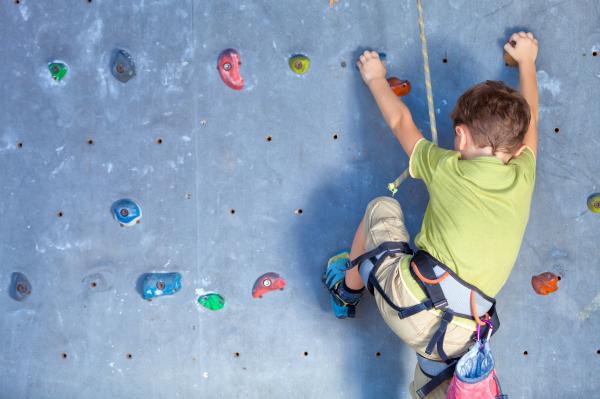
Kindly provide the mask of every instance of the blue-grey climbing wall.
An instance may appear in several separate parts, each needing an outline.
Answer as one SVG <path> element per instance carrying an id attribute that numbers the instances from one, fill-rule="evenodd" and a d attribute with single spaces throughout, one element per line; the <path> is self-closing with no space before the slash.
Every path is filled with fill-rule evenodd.
<path id="1" fill-rule="evenodd" d="M 348 245 L 366 204 L 404 170 L 408 161 L 386 126 L 354 67 L 357 51 L 367 47 L 386 52 L 389 74 L 411 81 L 412 91 L 406 99 L 421 130 L 429 132 L 415 0 L 354 0 L 326 1 L 214 1 L 4 0 L 0 5 L 0 88 L 0 398 L 406 398 L 415 363 L 414 354 L 384 325 L 370 297 L 360 305 L 356 320 L 335 320 L 319 277 L 329 256 Z M 539 163 L 530 222 L 515 270 L 498 300 L 503 325 L 493 342 L 503 388 L 514 398 L 593 398 L 600 389 L 600 274 L 597 239 L 600 216 L 587 210 L 586 198 L 600 189 L 598 181 L 600 58 L 600 7 L 597 1 L 482 1 L 425 1 L 425 18 L 440 144 L 450 146 L 453 139 L 448 116 L 457 97 L 470 85 L 486 79 L 502 79 L 514 85 L 518 75 L 502 62 L 502 42 L 515 28 L 535 31 L 540 41 L 538 72 L 541 99 Z M 428 197 L 421 181 L 406 181 L 396 196 L 404 207 L 411 236 L 417 234 Z M 180 272 L 182 288 L 174 295 L 142 300 L 140 276 L 152 272 Z M 218 55 L 227 48 L 237 49 L 244 89 L 235 91 L 223 83 L 217 70 Z M 144 212 L 140 223 L 121 228 L 111 214 L 111 205 L 120 198 L 133 198 Z M 137 72 L 126 84 L 113 77 L 110 64 L 118 48 L 131 55 Z M 531 276 L 548 271 L 561 276 L 559 291 L 548 296 L 536 296 L 531 287 Z M 252 288 L 257 276 L 276 271 L 286 282 L 285 288 L 253 299 Z M 24 273 L 32 291 L 22 302 L 9 297 L 12 272 Z M 226 299 L 223 309 L 214 312 L 198 304 L 197 298 L 212 291 Z M 305 54 L 311 61 L 308 72 L 298 76 L 287 65 L 292 54 Z M 63 61 L 69 70 L 60 82 L 49 77 L 48 62 Z"/>

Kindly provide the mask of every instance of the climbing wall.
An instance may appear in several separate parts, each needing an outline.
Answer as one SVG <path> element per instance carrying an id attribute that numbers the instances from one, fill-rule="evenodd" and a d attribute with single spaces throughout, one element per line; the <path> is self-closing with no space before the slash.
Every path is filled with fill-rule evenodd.
<path id="1" fill-rule="evenodd" d="M 412 91 L 405 99 L 420 129 L 430 134 L 415 1 L 340 0 L 331 9 L 327 0 L 297 1 L 87 0 L 65 1 L 4 0 L 0 5 L 0 57 L 2 64 L 0 107 L 0 398 L 315 398 L 405 398 L 415 363 L 414 354 L 384 325 L 370 297 L 361 303 L 355 320 L 335 320 L 319 277 L 329 256 L 348 246 L 368 200 L 388 193 L 385 187 L 407 167 L 407 158 L 386 127 L 354 64 L 359 50 L 369 48 L 386 53 L 389 74 L 411 81 Z M 452 134 L 448 116 L 457 97 L 472 84 L 490 78 L 517 84 L 517 73 L 502 62 L 502 43 L 516 29 L 530 29 L 539 36 L 540 144 L 537 180 L 529 226 L 515 270 L 498 300 L 503 329 L 492 340 L 503 387 L 513 398 L 598 398 L 600 365 L 600 303 L 597 235 L 600 216 L 587 209 L 588 197 L 600 190 L 597 172 L 600 71 L 600 8 L 596 1 L 448 1 L 424 2 L 435 107 L 441 145 L 451 146 Z M 395 197 L 403 204 L 411 237 L 417 234 L 428 197 L 422 182 L 404 181 Z M 145 273 L 179 273 L 182 287 L 173 294 L 143 300 Z M 113 216 L 115 200 L 131 198 L 144 212 L 140 222 L 123 228 Z M 216 68 L 220 53 L 234 48 L 242 62 L 220 67 L 227 77 L 239 69 L 244 87 L 239 91 L 225 84 Z M 550 271 L 561 278 L 559 291 L 542 297 L 532 291 L 531 276 Z M 112 63 L 119 48 L 126 51 L 135 66 L 135 75 L 124 83 L 115 77 Z M 255 279 L 270 271 L 283 278 L 268 281 L 275 290 L 253 299 Z M 49 62 L 65 63 L 67 74 L 52 80 Z M 10 292 L 15 271 L 27 278 L 20 291 Z M 290 69 L 290 56 L 304 54 L 307 59 Z M 170 279 L 166 287 L 153 284 L 150 295 L 173 288 Z M 116 208 L 120 218 L 133 215 Z"/>

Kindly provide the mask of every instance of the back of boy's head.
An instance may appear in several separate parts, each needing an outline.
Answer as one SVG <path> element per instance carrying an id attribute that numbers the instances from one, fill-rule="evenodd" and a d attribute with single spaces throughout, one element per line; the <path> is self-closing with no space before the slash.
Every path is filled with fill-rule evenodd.
<path id="1" fill-rule="evenodd" d="M 528 129 L 530 121 L 530 109 L 528 103 L 520 93 L 499 81 L 486 81 L 470 88 L 459 98 L 451 115 L 455 127 L 460 124 L 466 125 L 476 146 L 481 148 L 490 146 L 494 154 L 499 151 L 511 154 L 516 153 L 522 145 L 525 134 Z"/>

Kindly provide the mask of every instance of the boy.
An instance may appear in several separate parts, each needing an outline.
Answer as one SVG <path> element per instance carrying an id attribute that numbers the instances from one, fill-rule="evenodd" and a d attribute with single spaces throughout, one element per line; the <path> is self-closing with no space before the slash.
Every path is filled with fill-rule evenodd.
<path id="1" fill-rule="evenodd" d="M 535 178 L 537 143 L 538 97 L 535 63 L 538 44 L 532 33 L 519 32 L 512 35 L 504 49 L 518 63 L 520 78 L 520 93 L 499 82 L 488 81 L 474 86 L 460 97 L 452 114 L 455 136 L 454 151 L 442 149 L 425 139 L 413 122 L 410 111 L 392 91 L 386 81 L 386 68 L 375 52 L 366 51 L 357 62 L 362 78 L 374 97 L 387 123 L 409 157 L 409 174 L 425 182 L 430 198 L 421 229 L 414 242 L 420 249 L 413 258 L 408 247 L 409 237 L 398 201 L 387 197 L 377 198 L 370 203 L 354 237 L 350 254 L 342 253 L 331 258 L 323 279 L 331 294 L 331 302 L 337 318 L 353 317 L 366 283 L 374 296 L 380 313 L 390 328 L 417 352 L 418 363 L 410 389 L 412 397 L 445 398 L 451 371 L 446 366 L 469 350 L 476 327 L 486 316 L 498 326 L 493 299 L 507 280 L 517 257 L 528 219 Z"/>

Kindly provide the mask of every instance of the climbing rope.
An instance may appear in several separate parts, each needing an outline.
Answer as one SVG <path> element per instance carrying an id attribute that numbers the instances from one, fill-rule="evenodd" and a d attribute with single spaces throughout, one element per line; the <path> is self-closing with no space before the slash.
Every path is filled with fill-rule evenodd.
<path id="1" fill-rule="evenodd" d="M 423 67 L 424 71 L 427 100 L 429 115 L 432 141 L 436 144 L 438 143 L 438 136 L 436 124 L 435 113 L 431 81 L 427 43 L 424 22 L 422 0 L 417 0 L 418 20 L 420 35 L 421 49 L 423 60 Z M 394 182 L 388 184 L 388 188 L 391 192 L 393 197 L 397 193 L 399 185 L 408 177 L 409 173 L 408 167 Z"/>

